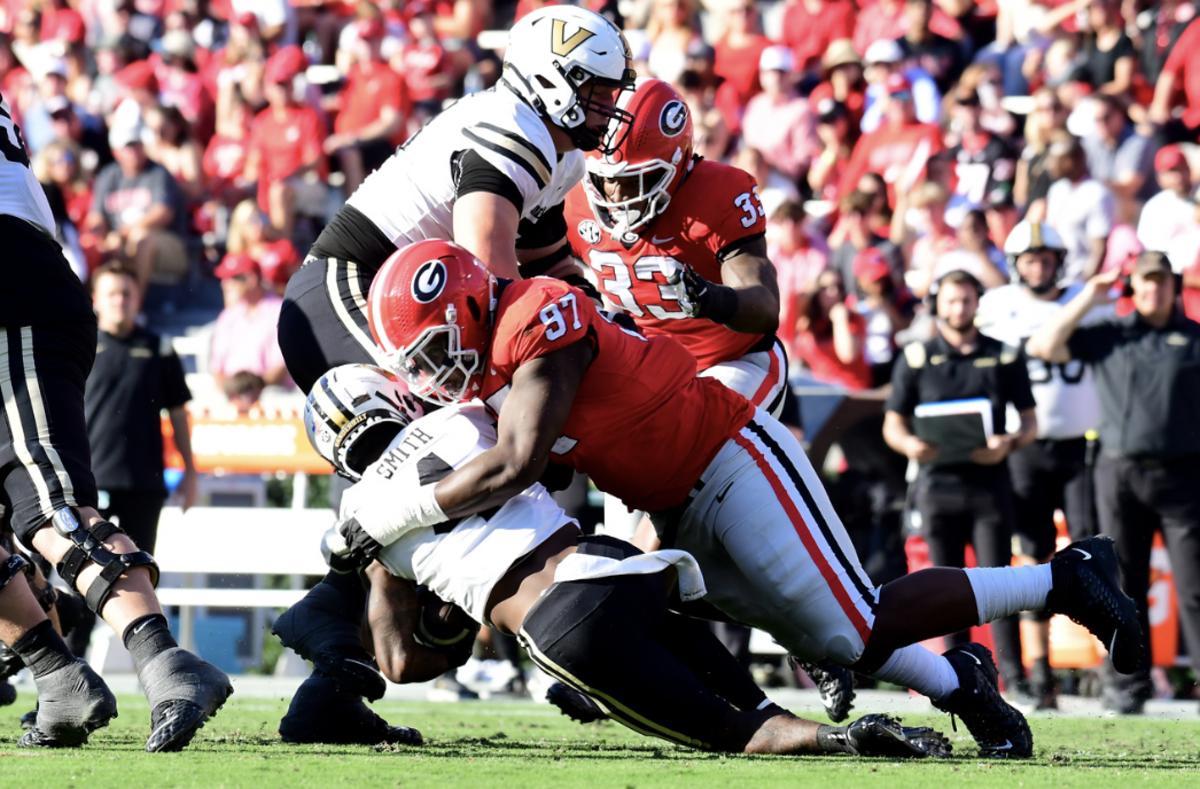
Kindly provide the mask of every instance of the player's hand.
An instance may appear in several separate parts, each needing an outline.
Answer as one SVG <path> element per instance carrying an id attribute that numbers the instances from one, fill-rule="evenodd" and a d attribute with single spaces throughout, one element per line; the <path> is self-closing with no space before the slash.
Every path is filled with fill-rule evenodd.
<path id="1" fill-rule="evenodd" d="M 927 727 L 904 727 L 897 719 L 881 714 L 865 715 L 846 727 L 846 743 L 850 751 L 856 755 L 895 758 L 944 758 L 950 755 L 952 747 L 948 739 L 938 731 Z"/>
<path id="2" fill-rule="evenodd" d="M 995 465 L 1003 462 L 1013 448 L 1013 437 L 1008 435 L 995 435 L 988 437 L 986 446 L 978 448 L 972 451 L 969 457 L 972 462 L 981 465 Z"/>
<path id="3" fill-rule="evenodd" d="M 929 463 L 936 459 L 939 451 L 937 446 L 923 440 L 916 436 L 911 436 L 905 448 L 905 455 L 911 460 L 921 463 Z"/>
<path id="4" fill-rule="evenodd" d="M 1122 270 L 1118 267 L 1107 271 L 1100 272 L 1089 279 L 1085 285 L 1092 304 L 1096 306 L 1102 306 L 1116 301 L 1112 290 L 1122 275 Z"/>
<path id="5" fill-rule="evenodd" d="M 197 489 L 198 475 L 194 469 L 185 469 L 179 488 L 181 495 L 181 511 L 185 512 L 196 504 L 198 496 L 198 487 Z"/>
<path id="6" fill-rule="evenodd" d="M 677 301 L 682 312 L 692 318 L 701 317 L 703 302 L 710 284 L 687 266 L 677 266 L 667 274 L 666 288 Z"/>
<path id="7" fill-rule="evenodd" d="M 338 522 L 336 529 L 345 544 L 345 549 L 339 556 L 340 561 L 357 569 L 364 567 L 369 564 L 377 558 L 383 546 L 364 530 L 356 518 L 352 516 Z"/>

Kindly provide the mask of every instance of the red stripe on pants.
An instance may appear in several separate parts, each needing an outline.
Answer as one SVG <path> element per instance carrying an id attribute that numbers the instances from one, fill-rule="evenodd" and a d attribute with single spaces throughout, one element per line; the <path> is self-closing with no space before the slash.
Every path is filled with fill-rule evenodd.
<path id="1" fill-rule="evenodd" d="M 771 391 L 779 375 L 779 369 L 780 365 L 779 356 L 776 346 L 772 346 L 769 355 L 770 361 L 767 373 L 763 382 L 750 400 L 753 405 L 758 406 L 763 406 L 766 398 Z"/>

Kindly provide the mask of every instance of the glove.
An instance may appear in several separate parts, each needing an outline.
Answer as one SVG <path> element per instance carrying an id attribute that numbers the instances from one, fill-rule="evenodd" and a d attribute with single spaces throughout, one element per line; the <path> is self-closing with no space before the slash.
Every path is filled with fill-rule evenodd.
<path id="1" fill-rule="evenodd" d="M 705 318 L 721 324 L 727 323 L 733 316 L 737 308 L 737 296 L 733 289 L 706 280 L 688 266 L 678 266 L 667 277 L 667 286 L 678 301 L 681 310 L 691 318 Z"/>
<path id="2" fill-rule="evenodd" d="M 905 727 L 896 719 L 882 714 L 871 714 L 860 718 L 840 731 L 844 751 L 854 755 L 893 758 L 924 758 L 931 757 L 944 758 L 950 755 L 952 747 L 948 739 L 938 731 L 927 727 Z"/>
<path id="3" fill-rule="evenodd" d="M 338 570 L 334 565 L 335 560 L 340 567 L 349 568 L 356 570 L 365 567 L 377 558 L 383 546 L 364 530 L 354 516 L 342 520 L 337 524 L 336 529 L 344 544 L 344 550 L 330 555 L 338 558 L 329 562 L 332 569 Z"/>

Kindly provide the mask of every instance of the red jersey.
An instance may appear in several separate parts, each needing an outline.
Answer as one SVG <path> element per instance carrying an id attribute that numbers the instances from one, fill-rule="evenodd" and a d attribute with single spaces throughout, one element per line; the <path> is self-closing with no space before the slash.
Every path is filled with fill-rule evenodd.
<path id="1" fill-rule="evenodd" d="M 582 185 L 577 185 L 567 196 L 564 209 L 572 252 L 594 271 L 606 305 L 629 313 L 647 335 L 671 335 L 695 357 L 700 369 L 741 357 L 762 340 L 764 335 L 741 333 L 707 319 L 687 317 L 679 308 L 676 299 L 664 297 L 661 287 L 677 266 L 688 265 L 706 280 L 722 283 L 719 253 L 734 243 L 765 233 L 765 218 L 754 178 L 743 170 L 721 163 L 699 160 L 674 194 L 665 212 L 646 226 L 629 246 L 614 238 L 597 222 Z"/>
<path id="2" fill-rule="evenodd" d="M 334 124 L 334 129 L 338 134 L 359 132 L 379 119 L 382 109 L 388 107 L 401 116 L 407 112 L 406 90 L 403 78 L 384 62 L 357 63 L 351 67 L 342 96 L 342 105 Z M 402 126 L 390 140 L 393 145 L 400 145 L 404 140 L 405 134 Z"/>
<path id="3" fill-rule="evenodd" d="M 645 337 L 614 324 L 583 292 L 555 278 L 537 277 L 507 284 L 500 295 L 480 397 L 498 414 L 516 371 L 522 364 L 579 341 L 589 342 L 596 353 L 582 379 L 562 434 L 551 448 L 555 458 L 590 476 L 599 488 L 621 499 L 629 508 L 660 511 L 682 504 L 720 447 L 752 418 L 754 410 L 750 403 L 713 378 L 698 378 L 695 360 L 680 345 L 663 336 Z"/>
<path id="4" fill-rule="evenodd" d="M 888 186 L 890 204 L 895 205 L 895 188 L 902 179 L 906 180 L 915 174 L 914 185 L 922 180 L 926 164 L 932 156 L 945 149 L 940 130 L 936 125 L 913 122 L 899 128 L 892 128 L 885 124 L 859 139 L 839 182 L 839 194 L 844 196 L 855 190 L 863 174 L 869 172 L 881 175 Z M 919 173 L 910 172 L 914 168 L 919 168 Z"/>
<path id="5" fill-rule="evenodd" d="M 322 122 L 316 111 L 307 106 L 292 106 L 287 108 L 282 119 L 276 119 L 273 108 L 267 107 L 257 115 L 252 125 L 249 149 L 259 154 L 258 189 L 258 202 L 266 211 L 267 201 L 267 191 L 271 183 L 285 180 L 303 167 L 317 163 L 323 172 L 325 159 L 322 144 L 325 134 Z"/>

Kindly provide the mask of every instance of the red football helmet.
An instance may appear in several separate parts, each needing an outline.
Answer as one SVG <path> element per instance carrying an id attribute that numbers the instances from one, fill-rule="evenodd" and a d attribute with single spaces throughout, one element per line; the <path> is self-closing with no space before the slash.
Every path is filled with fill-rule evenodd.
<path id="1" fill-rule="evenodd" d="M 616 238 L 638 230 L 665 211 L 673 194 L 691 167 L 693 148 L 693 125 L 687 104 L 670 84 L 654 78 L 640 82 L 632 93 L 624 93 L 617 106 L 633 115 L 634 120 L 623 132 L 612 153 L 590 152 L 586 160 L 588 177 L 584 181 L 586 194 L 598 221 Z"/>
<path id="2" fill-rule="evenodd" d="M 417 241 L 397 251 L 385 262 L 371 284 L 368 300 L 369 325 L 374 338 L 387 355 L 392 369 L 406 381 L 412 394 L 430 402 L 445 405 L 468 400 L 479 394 L 484 360 L 495 304 L 496 280 L 480 260 L 458 245 L 444 240 Z"/>

